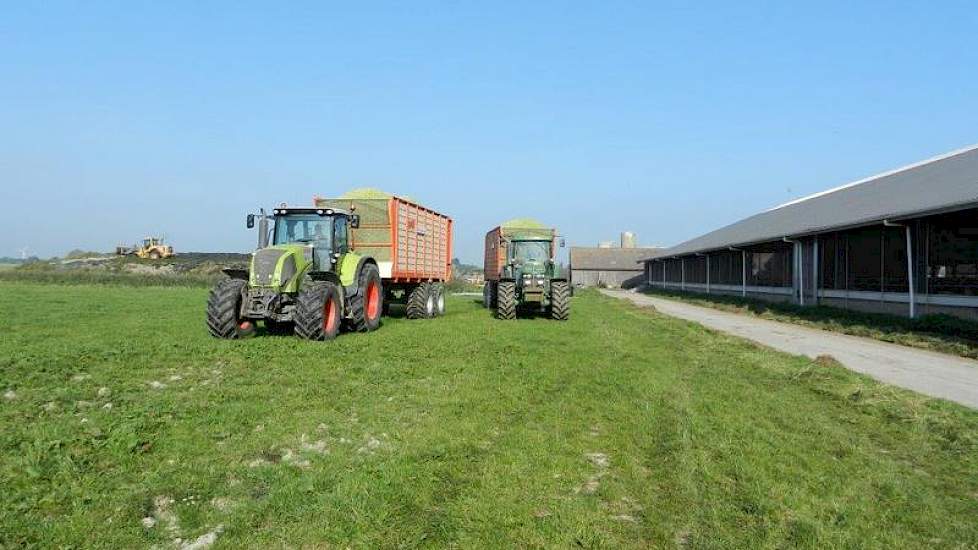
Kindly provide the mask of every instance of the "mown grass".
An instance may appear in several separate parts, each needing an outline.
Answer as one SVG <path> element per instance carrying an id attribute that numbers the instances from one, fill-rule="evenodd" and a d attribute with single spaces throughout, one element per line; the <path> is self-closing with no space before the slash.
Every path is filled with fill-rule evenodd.
<path id="1" fill-rule="evenodd" d="M 425 322 L 390 317 L 375 334 L 347 334 L 328 344 L 268 336 L 233 342 L 214 341 L 203 330 L 204 289 L 0 284 L 0 391 L 7 392 L 0 402 L 0 546 L 165 547 L 211 534 L 219 547 L 690 547 L 970 547 L 978 544 L 978 413 L 873 382 L 833 364 L 780 354 L 590 292 L 578 292 L 567 324 L 536 318 L 497 322 L 470 298 L 451 298 L 448 316 Z"/>
<path id="2" fill-rule="evenodd" d="M 730 312 L 750 315 L 766 319 L 796 324 L 913 347 L 978 359 L 978 323 L 944 314 L 927 315 L 914 319 L 885 314 L 866 313 L 825 306 L 799 306 L 794 304 L 770 302 L 734 296 L 692 294 L 662 289 L 645 288 L 645 293 Z"/>

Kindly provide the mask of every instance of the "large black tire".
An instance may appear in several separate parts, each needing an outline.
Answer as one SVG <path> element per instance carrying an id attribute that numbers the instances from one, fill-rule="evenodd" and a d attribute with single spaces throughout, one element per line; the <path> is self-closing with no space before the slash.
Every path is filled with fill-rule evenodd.
<path id="1" fill-rule="evenodd" d="M 551 317 L 556 320 L 568 320 L 570 309 L 570 289 L 567 282 L 563 281 L 553 281 L 551 284 Z"/>
<path id="2" fill-rule="evenodd" d="M 242 322 L 240 318 L 240 311 L 243 292 L 247 282 L 239 279 L 223 279 L 217 283 L 210 293 L 207 304 L 206 319 L 209 332 L 214 337 L 224 339 L 235 339 L 248 334 L 251 327 L 251 321 Z M 248 326 L 242 326 L 245 322 Z"/>
<path id="3" fill-rule="evenodd" d="M 321 341 L 334 339 L 339 332 L 342 316 L 342 310 L 338 285 L 328 281 L 309 281 L 304 283 L 297 299 L 294 312 L 295 334 L 304 339 Z"/>
<path id="4" fill-rule="evenodd" d="M 507 320 L 515 319 L 517 306 L 516 299 L 516 286 L 515 282 L 509 281 L 502 281 L 497 283 L 496 302 L 496 312 L 497 318 Z"/>
<path id="5" fill-rule="evenodd" d="M 432 288 L 433 301 L 434 309 L 433 316 L 443 316 L 446 310 L 445 299 L 445 286 L 441 283 L 434 283 L 431 288 Z"/>
<path id="6" fill-rule="evenodd" d="M 378 267 L 373 264 L 365 264 L 360 271 L 358 278 L 358 290 L 349 300 L 348 306 L 351 313 L 349 324 L 350 330 L 358 332 L 366 332 L 375 330 L 379 327 L 383 310 L 383 301 L 384 293 Z"/>
<path id="7" fill-rule="evenodd" d="M 406 315 L 408 319 L 423 319 L 428 317 L 427 312 L 427 308 L 429 301 L 430 287 L 430 283 L 421 283 L 412 289 L 409 294 L 406 307 Z"/>

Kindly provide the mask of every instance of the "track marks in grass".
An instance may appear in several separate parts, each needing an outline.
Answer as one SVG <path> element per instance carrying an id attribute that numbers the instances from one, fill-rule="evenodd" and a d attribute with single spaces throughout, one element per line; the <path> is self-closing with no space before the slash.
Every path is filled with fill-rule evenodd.
<path id="1" fill-rule="evenodd" d="M 204 533 L 192 539 L 183 538 L 180 520 L 174 508 L 178 503 L 171 497 L 163 495 L 153 498 L 151 513 L 142 518 L 140 523 L 145 530 L 161 529 L 171 540 L 170 547 L 182 550 L 202 550 L 212 546 L 223 531 L 223 525 L 218 525 L 209 529 Z M 191 506 L 196 505 L 196 498 L 192 495 L 183 499 L 180 504 Z"/>
<path id="2" fill-rule="evenodd" d="M 607 454 L 598 452 L 584 453 L 585 458 L 596 471 L 581 485 L 575 489 L 575 493 L 587 495 L 595 494 L 598 490 L 600 486 L 600 481 L 608 472 L 611 462 Z"/>

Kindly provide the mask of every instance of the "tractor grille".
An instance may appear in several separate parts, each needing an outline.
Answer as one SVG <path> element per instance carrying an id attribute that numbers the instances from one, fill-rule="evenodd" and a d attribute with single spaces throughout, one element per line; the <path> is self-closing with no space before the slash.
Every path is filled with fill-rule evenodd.
<path id="1" fill-rule="evenodd" d="M 276 266 L 280 257 L 284 254 L 284 251 L 275 249 L 264 249 L 256 252 L 253 261 L 253 271 L 257 285 L 267 286 L 271 285 Z"/>

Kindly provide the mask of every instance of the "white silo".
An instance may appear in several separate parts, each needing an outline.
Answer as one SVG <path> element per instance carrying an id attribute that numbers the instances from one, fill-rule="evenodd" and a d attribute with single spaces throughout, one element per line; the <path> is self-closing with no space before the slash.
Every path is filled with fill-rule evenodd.
<path id="1" fill-rule="evenodd" d="M 621 233 L 620 242 L 621 240 L 621 248 L 636 248 L 636 237 L 634 233 L 629 231 L 625 231 Z"/>

